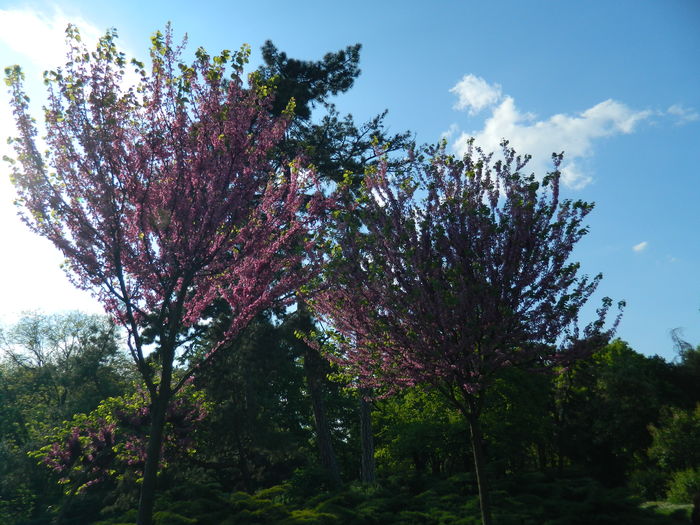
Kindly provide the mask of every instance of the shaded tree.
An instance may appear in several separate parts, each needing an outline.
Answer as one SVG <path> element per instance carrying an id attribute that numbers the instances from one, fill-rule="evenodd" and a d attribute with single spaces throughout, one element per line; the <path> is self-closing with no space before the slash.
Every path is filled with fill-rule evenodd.
<path id="1" fill-rule="evenodd" d="M 495 374 L 485 395 L 482 419 L 486 443 L 488 444 L 487 457 L 496 471 L 504 473 L 520 473 L 535 470 L 545 471 L 554 461 L 556 452 L 555 441 L 553 378 L 543 370 L 508 367 Z"/>
<path id="2" fill-rule="evenodd" d="M 433 475 L 452 474 L 463 471 L 469 460 L 469 453 L 464 438 L 464 421 L 456 409 L 434 389 L 417 386 L 402 391 L 388 398 L 374 401 L 379 406 L 374 415 L 374 424 L 377 434 L 377 455 L 380 460 L 378 467 L 383 474 L 405 472 L 419 476 L 429 473 Z"/>
<path id="3" fill-rule="evenodd" d="M 667 407 L 663 410 L 658 424 L 650 425 L 649 429 L 653 439 L 652 443 L 648 451 L 649 458 L 658 468 L 667 482 L 668 491 L 666 495 L 669 500 L 678 503 L 694 503 L 693 520 L 696 520 L 700 507 L 700 403 L 693 409 L 682 409 Z"/>
<path id="4" fill-rule="evenodd" d="M 672 330 L 671 334 L 674 345 L 678 354 L 679 360 L 674 368 L 675 374 L 675 382 L 679 390 L 683 394 L 679 404 L 689 408 L 700 402 L 700 345 L 695 347 L 690 343 L 682 338 L 682 329 L 677 328 Z"/>
<path id="5" fill-rule="evenodd" d="M 533 175 L 523 175 L 529 157 L 520 157 L 503 143 L 503 160 L 495 161 L 472 146 L 461 161 L 446 154 L 443 147 L 427 150 L 427 158 L 409 151 L 406 166 L 390 176 L 385 163 L 367 173 L 359 201 L 353 213 L 338 213 L 337 230 L 331 251 L 333 259 L 326 276 L 326 287 L 314 300 L 314 308 L 339 334 L 337 341 L 341 351 L 336 360 L 354 372 L 362 384 L 389 392 L 424 382 L 439 390 L 462 414 L 469 426 L 484 524 L 491 523 L 480 417 L 486 392 L 495 374 L 506 367 L 559 366 L 587 353 L 591 346 L 605 342 L 611 333 L 603 327 L 611 301 L 605 298 L 596 320 L 580 332 L 577 323 L 579 311 L 597 287 L 601 277 L 580 276 L 578 264 L 569 260 L 573 249 L 588 230 L 581 224 L 594 205 L 581 201 L 559 200 L 560 155 L 554 155 L 554 170 L 538 182 Z"/>
<path id="6" fill-rule="evenodd" d="M 256 314 L 304 282 L 315 260 L 310 229 L 317 225 L 322 199 L 314 190 L 314 174 L 296 162 L 271 164 L 270 151 L 283 137 L 289 117 L 271 117 L 269 89 L 253 75 L 248 87 L 240 78 L 249 50 L 210 56 L 200 47 L 192 64 L 180 63 L 181 46 L 174 46 L 170 29 L 152 38 L 150 75 L 134 60 L 139 85 L 124 88 L 125 58 L 116 48 L 114 30 L 102 37 L 95 51 L 89 53 L 80 42 L 79 32 L 72 26 L 67 29 L 69 48 L 67 65 L 46 75 L 50 95 L 45 113 L 48 157 L 41 156 L 35 142 L 36 128 L 30 115 L 19 66 L 5 70 L 19 137 L 13 141 L 17 155 L 12 175 L 24 221 L 37 233 L 51 240 L 67 258 L 69 274 L 76 285 L 93 291 L 109 313 L 126 328 L 128 346 L 150 398 L 150 427 L 138 516 L 139 525 L 150 525 L 167 408 L 171 399 L 201 365 L 211 359 L 222 343 L 233 338 Z M 215 297 L 224 299 L 232 309 L 231 321 L 218 346 L 198 360 L 191 359 L 191 335 Z M 149 356 L 146 343 L 152 341 L 155 347 Z"/>
<path id="7" fill-rule="evenodd" d="M 327 104 L 329 97 L 343 93 L 350 89 L 360 72 L 359 63 L 360 44 L 355 44 L 337 52 L 329 52 L 320 61 L 309 61 L 290 58 L 276 47 L 271 40 L 267 40 L 262 48 L 262 57 L 265 65 L 260 68 L 261 75 L 275 82 L 276 97 L 271 109 L 275 114 L 282 114 L 290 100 L 295 100 L 295 116 L 302 121 L 310 120 L 313 108 L 318 104 Z"/>
<path id="8" fill-rule="evenodd" d="M 652 441 L 648 426 L 658 421 L 660 411 L 663 406 L 672 402 L 678 397 L 671 382 L 673 378 L 673 367 L 657 356 L 648 357 L 636 352 L 624 341 L 616 340 L 591 354 L 589 358 L 579 361 L 558 377 L 556 382 L 557 410 L 557 428 L 560 458 L 562 462 L 567 460 L 590 471 L 602 481 L 610 485 L 618 485 L 624 482 L 635 462 L 635 457 L 643 453 Z"/>
<path id="9" fill-rule="evenodd" d="M 320 61 L 309 61 L 290 58 L 269 40 L 262 48 L 264 64 L 257 72 L 274 87 L 275 101 L 272 110 L 273 115 L 280 115 L 291 99 L 296 107 L 285 140 L 277 146 L 283 157 L 299 151 L 313 164 L 319 179 L 339 183 L 350 178 L 354 190 L 360 187 L 367 165 L 377 164 L 381 156 L 375 146 L 377 142 L 385 144 L 388 152 L 400 151 L 411 145 L 411 134 L 406 131 L 392 134 L 385 123 L 387 109 L 365 122 L 357 124 L 352 115 L 341 115 L 330 99 L 350 89 L 361 72 L 359 66 L 361 44 L 356 44 L 335 52 L 327 53 Z M 387 162 L 388 169 L 395 169 L 399 166 L 393 158 Z M 323 112 L 319 120 L 313 118 L 315 108 Z"/>
<path id="10" fill-rule="evenodd" d="M 272 312 L 266 311 L 255 318 L 234 342 L 228 343 L 225 352 L 219 352 L 212 360 L 212 366 L 202 370 L 195 378 L 195 384 L 207 392 L 207 396 L 216 407 L 202 426 L 204 445 L 200 448 L 196 463 L 207 469 L 226 490 L 245 490 L 249 492 L 282 482 L 290 477 L 295 469 L 304 466 L 312 452 L 311 412 L 305 392 L 302 350 L 290 344 L 286 328 L 274 323 Z M 207 337 L 218 338 L 218 322 L 213 324 Z M 202 341 L 203 352 L 211 346 L 211 341 Z"/>
<path id="11" fill-rule="evenodd" d="M 295 110 L 284 140 L 277 145 L 277 152 L 283 158 L 299 151 L 313 164 L 320 180 L 333 184 L 350 179 L 353 190 L 359 188 L 367 166 L 378 161 L 379 156 L 374 146 L 376 142 L 387 144 L 391 152 L 407 147 L 410 141 L 409 132 L 391 134 L 385 126 L 386 111 L 361 124 L 356 124 L 352 115 L 342 116 L 331 102 L 333 97 L 349 90 L 360 73 L 359 64 L 361 45 L 357 44 L 327 54 L 320 60 L 301 60 L 290 57 L 268 40 L 262 49 L 263 66 L 257 72 L 274 87 L 275 97 L 271 110 L 273 115 L 280 115 L 291 99 L 295 102 Z M 312 403 L 319 457 L 331 480 L 339 485 L 341 478 L 324 397 L 324 393 L 331 389 L 326 378 L 327 363 L 317 349 L 303 344 L 303 359 L 309 396 Z M 371 452 L 371 427 L 367 406 L 360 400 L 360 416 L 365 453 L 362 462 L 367 472 L 373 471 Z M 314 323 L 304 304 L 300 302 L 294 316 L 286 319 L 287 324 L 294 329 L 308 330 Z M 314 119 L 316 109 L 323 113 L 321 119 Z M 392 161 L 390 168 L 396 167 Z"/>
<path id="12" fill-rule="evenodd" d="M 668 472 L 678 471 L 685 469 L 700 468 L 700 404 L 693 409 L 686 410 L 670 407 L 665 408 L 658 424 L 649 426 L 653 441 L 648 451 L 649 456 L 658 463 L 661 468 Z"/>

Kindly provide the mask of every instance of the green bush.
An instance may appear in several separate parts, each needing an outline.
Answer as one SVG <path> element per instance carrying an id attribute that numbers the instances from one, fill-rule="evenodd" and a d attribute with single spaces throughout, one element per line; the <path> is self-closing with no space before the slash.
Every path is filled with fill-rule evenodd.
<path id="1" fill-rule="evenodd" d="M 672 475 L 667 494 L 667 498 L 670 502 L 679 504 L 686 503 L 692 503 L 694 497 L 700 490 L 700 469 L 685 469 L 687 470 L 677 471 Z"/>
<path id="2" fill-rule="evenodd" d="M 658 425 L 649 426 L 653 441 L 648 453 L 651 459 L 657 462 L 660 467 L 668 471 L 679 471 L 687 469 L 700 467 L 700 403 L 692 410 L 685 410 L 671 407 L 664 410 Z"/>
<path id="3" fill-rule="evenodd" d="M 180 515 L 172 512 L 164 511 L 160 511 L 153 514 L 153 520 L 155 525 L 191 525 L 195 524 L 197 520 Z"/>
<path id="4" fill-rule="evenodd" d="M 282 525 L 334 525 L 339 523 L 337 517 L 333 514 L 317 512 L 317 511 L 309 509 L 302 509 L 300 510 L 293 510 L 288 518 L 281 522 L 278 522 Z"/>
<path id="5" fill-rule="evenodd" d="M 425 477 L 422 484 L 429 489 L 416 492 L 404 483 L 388 483 L 372 486 L 348 485 L 337 491 L 319 493 L 305 499 L 291 498 L 288 484 L 273 487 L 250 494 L 242 492 L 228 493 L 192 486 L 192 500 L 181 490 L 164 491 L 157 504 L 156 524 L 163 525 L 383 525 L 480 525 L 480 513 L 478 499 L 470 484 L 463 483 L 470 477 L 465 475 L 447 478 Z M 556 476 L 537 473 L 494 479 L 491 492 L 495 522 L 501 525 L 612 525 L 632 523 L 636 525 L 671 525 L 687 522 L 691 506 L 660 503 L 642 505 L 625 489 L 608 489 L 593 479 L 572 473 Z M 135 509 L 104 522 L 100 525 L 121 525 L 135 522 Z M 677 473 L 673 480 L 690 491 L 690 481 L 698 479 L 697 471 Z"/>
<path id="6" fill-rule="evenodd" d="M 657 468 L 650 467 L 633 471 L 630 475 L 628 485 L 632 491 L 646 501 L 652 501 L 662 499 L 665 495 L 667 487 L 668 474 Z"/>

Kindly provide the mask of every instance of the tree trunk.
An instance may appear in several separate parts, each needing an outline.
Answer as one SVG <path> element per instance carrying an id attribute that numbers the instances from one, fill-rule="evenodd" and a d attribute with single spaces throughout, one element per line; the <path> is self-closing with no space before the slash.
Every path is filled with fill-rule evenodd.
<path id="1" fill-rule="evenodd" d="M 537 443 L 537 461 L 539 464 L 539 469 L 542 473 L 547 470 L 548 463 L 547 456 L 547 449 L 544 443 Z"/>
<path id="2" fill-rule="evenodd" d="M 146 453 L 143 480 L 140 493 L 138 512 L 137 525 L 152 525 L 157 479 L 164 433 L 165 417 L 169 400 L 165 392 L 159 392 L 151 407 L 151 424 Z"/>
<path id="3" fill-rule="evenodd" d="M 236 424 L 233 431 L 236 444 L 238 451 L 238 466 L 242 476 L 245 489 L 248 493 L 253 493 L 253 487 L 252 480 L 248 466 L 247 455 L 241 439 L 237 424 Z"/>
<path id="4" fill-rule="evenodd" d="M 322 358 L 317 351 L 307 345 L 304 357 L 304 367 L 312 403 L 315 422 L 317 442 L 319 449 L 321 464 L 326 471 L 332 483 L 338 487 L 341 483 L 341 479 L 331 438 L 330 430 L 326 414 L 322 387 L 324 378 Z"/>
<path id="5" fill-rule="evenodd" d="M 478 489 L 482 522 L 483 525 L 492 525 L 492 517 L 489 488 L 486 470 L 486 461 L 483 446 L 483 437 L 479 420 L 480 411 L 478 409 L 477 402 L 471 402 L 469 412 L 465 414 L 470 430 L 475 471 Z"/>
<path id="6" fill-rule="evenodd" d="M 76 484 L 70 492 L 65 502 L 61 506 L 59 513 L 51 522 L 52 525 L 60 525 L 63 523 L 63 519 L 70 508 L 73 501 L 77 493 L 80 486 L 79 484 Z"/>
<path id="7" fill-rule="evenodd" d="M 376 475 L 374 453 L 374 446 L 371 419 L 370 404 L 365 398 L 370 392 L 366 389 L 360 389 L 359 394 L 359 407 L 360 423 L 361 445 L 361 482 L 371 484 L 376 482 Z"/>

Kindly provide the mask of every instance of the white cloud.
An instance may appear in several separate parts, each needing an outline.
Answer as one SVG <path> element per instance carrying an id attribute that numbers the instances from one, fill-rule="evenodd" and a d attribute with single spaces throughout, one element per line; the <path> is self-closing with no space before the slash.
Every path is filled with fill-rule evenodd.
<path id="1" fill-rule="evenodd" d="M 10 65 L 10 61 L 18 62 L 26 75 L 25 87 L 32 98 L 41 93 L 39 87 L 43 87 L 40 74 L 45 70 L 55 68 L 65 63 L 67 50 L 65 38 L 65 30 L 69 23 L 76 25 L 80 31 L 82 40 L 88 49 L 94 48 L 103 31 L 80 17 L 68 17 L 59 7 L 54 7 L 53 12 L 48 13 L 27 8 L 19 9 L 0 9 L 0 56 L 3 62 L 0 66 L 4 68 Z M 14 122 L 9 109 L 9 96 L 4 88 L 0 93 L 0 155 L 12 153 L 6 144 L 6 137 L 15 135 Z M 35 112 L 39 111 L 41 103 L 32 102 L 32 107 Z"/>
<path id="2" fill-rule="evenodd" d="M 640 252 L 645 251 L 648 246 L 648 241 L 644 241 L 634 245 L 632 249 L 636 252 Z"/>
<path id="3" fill-rule="evenodd" d="M 440 138 L 446 140 L 450 142 L 454 136 L 458 133 L 459 133 L 459 126 L 455 123 L 454 123 L 449 126 L 448 130 L 445 131 L 441 133 Z"/>
<path id="4" fill-rule="evenodd" d="M 496 104 L 501 98 L 501 86 L 497 84 L 488 84 L 483 78 L 470 74 L 465 76 L 449 91 L 458 95 L 458 99 L 453 108 L 460 110 L 468 110 L 469 114 L 473 115 L 485 108 Z"/>
<path id="5" fill-rule="evenodd" d="M 500 143 L 505 138 L 518 153 L 533 155 L 528 169 L 540 175 L 552 169 L 551 153 L 565 151 L 564 162 L 561 167 L 563 184 L 574 189 L 582 189 L 594 179 L 583 168 L 580 161 L 593 155 L 593 148 L 595 140 L 615 135 L 632 133 L 639 123 L 652 116 L 654 112 L 635 110 L 620 102 L 608 99 L 575 115 L 560 113 L 545 119 L 538 119 L 536 115 L 519 110 L 512 96 L 500 97 L 500 85 L 484 86 L 473 92 L 478 94 L 470 98 L 469 91 L 462 84 L 469 78 L 484 81 L 469 74 L 451 90 L 460 97 L 456 107 L 472 110 L 479 105 L 491 107 L 491 113 L 480 129 L 461 133 L 452 145 L 459 155 L 465 154 L 469 138 L 474 137 L 476 143 L 486 151 L 500 151 Z M 451 127 L 451 135 L 456 134 Z"/>
<path id="6" fill-rule="evenodd" d="M 76 26 L 80 32 L 81 40 L 87 50 L 94 50 L 100 37 L 104 35 L 107 28 L 101 29 L 79 16 L 68 16 L 58 7 L 54 7 L 51 13 L 26 8 L 20 9 L 0 9 L 0 56 L 4 62 L 11 60 L 21 65 L 27 77 L 27 89 L 32 84 L 40 84 L 43 71 L 58 68 L 66 63 L 67 48 L 65 31 L 69 24 Z M 127 66 L 122 85 L 128 86 L 136 84 L 139 79 L 131 67 Z M 118 41 L 118 48 L 129 57 L 133 55 Z M 2 63 L 2 69 L 10 63 Z"/>
<path id="7" fill-rule="evenodd" d="M 561 173 L 561 179 L 564 185 L 575 190 L 584 188 L 592 182 L 593 178 L 577 165 L 575 161 L 566 161 L 560 169 Z M 537 170 L 537 173 L 543 173 L 547 170 L 551 170 L 551 166 L 547 166 L 542 170 Z"/>
<path id="8" fill-rule="evenodd" d="M 0 245 L 8 247 L 0 256 L 0 322 L 14 322 L 21 311 L 40 309 L 50 312 L 67 309 L 78 309 L 91 312 L 102 312 L 101 307 L 88 293 L 77 289 L 70 284 L 59 266 L 63 258 L 50 242 L 37 236 L 21 223 L 12 204 L 15 194 L 9 181 L 7 164 L 0 160 Z M 14 62 L 20 62 L 27 76 L 25 87 L 32 98 L 31 106 L 35 116 L 39 115 L 43 86 L 40 75 L 43 70 L 56 67 L 66 62 L 65 29 L 70 21 L 77 25 L 88 48 L 93 48 L 102 31 L 78 16 L 69 18 L 57 9 L 49 14 L 27 9 L 0 9 L 0 67 L 4 68 Z M 14 153 L 6 143 L 6 137 L 17 135 L 10 109 L 8 92 L 4 88 L 0 90 L 0 156 L 7 154 L 14 157 Z"/>
<path id="9" fill-rule="evenodd" d="M 12 9 L 0 10 L 0 42 L 27 59 L 35 66 L 43 70 L 53 68 L 65 62 L 66 49 L 65 44 L 65 32 L 67 25 L 71 23 L 77 26 L 81 32 L 81 36 L 89 48 L 93 47 L 103 32 L 80 17 L 68 17 L 58 8 L 54 8 L 54 12 L 49 15 L 45 13 L 29 9 Z"/>
<path id="10" fill-rule="evenodd" d="M 693 109 L 685 107 L 679 104 L 674 104 L 667 109 L 666 113 L 677 118 L 677 124 L 683 124 L 700 120 L 700 113 Z"/>

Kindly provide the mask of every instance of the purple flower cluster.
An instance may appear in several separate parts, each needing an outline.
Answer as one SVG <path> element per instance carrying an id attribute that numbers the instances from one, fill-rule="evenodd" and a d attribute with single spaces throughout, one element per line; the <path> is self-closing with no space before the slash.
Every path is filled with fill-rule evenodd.
<path id="1" fill-rule="evenodd" d="M 43 464 L 62 475 L 61 482 L 73 486 L 81 491 L 106 480 L 120 470 L 130 469 L 138 475 L 142 473 L 145 462 L 148 433 L 151 418 L 147 392 L 139 388 L 135 394 L 118 398 L 111 398 L 105 401 L 91 414 L 76 416 L 53 436 L 54 441 L 35 454 Z M 168 461 L 191 451 L 195 440 L 194 431 L 197 423 L 203 420 L 208 412 L 207 405 L 200 394 L 191 387 L 187 387 L 173 399 L 167 410 L 164 442 L 161 457 L 161 466 L 165 466 Z"/>

